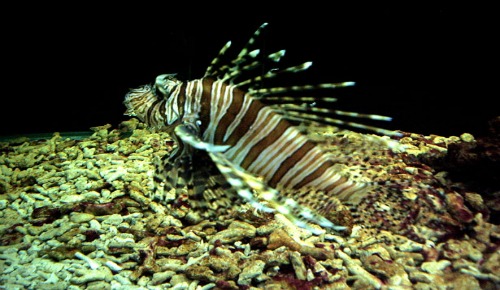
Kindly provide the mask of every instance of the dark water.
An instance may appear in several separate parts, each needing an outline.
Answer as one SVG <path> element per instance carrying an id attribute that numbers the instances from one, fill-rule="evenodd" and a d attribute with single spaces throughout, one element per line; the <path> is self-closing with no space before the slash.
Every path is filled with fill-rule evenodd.
<path id="1" fill-rule="evenodd" d="M 3 68 L 7 75 L 3 80 L 0 135 L 64 131 L 86 131 L 90 127 L 109 123 L 115 126 L 125 119 L 122 101 L 129 88 L 154 81 L 156 74 L 177 72 L 188 79 L 201 77 L 207 65 L 227 40 L 233 40 L 233 48 L 240 48 L 262 22 L 270 22 L 262 36 L 263 49 L 268 52 L 287 48 L 285 60 L 292 65 L 312 60 L 315 66 L 303 76 L 305 82 L 356 81 L 359 85 L 348 94 L 357 96 L 346 98 L 339 105 L 343 109 L 389 115 L 394 117 L 394 121 L 386 127 L 425 134 L 456 135 L 466 132 L 481 134 L 486 131 L 488 120 L 500 113 L 493 101 L 497 92 L 492 87 L 496 81 L 486 70 L 496 49 L 491 36 L 493 20 L 486 8 L 426 7 L 372 7 L 364 9 L 339 7 L 335 9 L 309 5 L 288 8 L 286 14 L 281 8 L 261 7 L 256 3 L 248 13 L 226 14 L 214 11 L 205 15 L 187 17 L 182 13 L 162 13 L 160 9 L 146 9 L 151 13 L 137 13 L 134 8 L 121 13 L 91 9 L 85 13 L 59 13 L 51 12 L 22 14 L 26 27 L 16 27 L 7 31 L 4 41 L 7 52 L 3 55 L 11 61 Z"/>

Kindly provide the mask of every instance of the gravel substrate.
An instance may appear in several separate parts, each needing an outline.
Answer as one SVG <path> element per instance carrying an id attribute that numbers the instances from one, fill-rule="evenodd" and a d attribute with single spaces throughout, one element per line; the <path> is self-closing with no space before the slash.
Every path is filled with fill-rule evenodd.
<path id="1" fill-rule="evenodd" d="M 468 133 L 458 137 L 427 136 L 405 133 L 398 143 L 405 148 L 392 151 L 382 147 L 374 136 L 355 133 L 332 133 L 330 144 L 324 145 L 338 161 L 341 169 L 355 176 L 383 183 L 358 205 L 350 209 L 349 230 L 345 232 L 324 231 L 320 234 L 313 234 L 296 226 L 279 214 L 260 213 L 243 203 L 231 203 L 230 207 L 211 210 L 192 207 L 185 196 L 172 193 L 161 203 L 156 201 L 153 194 L 152 159 L 169 153 L 174 145 L 167 133 L 153 133 L 132 118 L 115 129 L 108 125 L 95 128 L 92 136 L 79 140 L 61 137 L 57 132 L 49 140 L 14 140 L 0 144 L 0 289 L 445 289 L 500 289 L 500 228 L 491 220 L 500 209 L 500 196 L 498 186 L 470 186 L 468 182 L 453 179 L 443 164 L 450 164 L 449 148 L 481 143 Z"/>

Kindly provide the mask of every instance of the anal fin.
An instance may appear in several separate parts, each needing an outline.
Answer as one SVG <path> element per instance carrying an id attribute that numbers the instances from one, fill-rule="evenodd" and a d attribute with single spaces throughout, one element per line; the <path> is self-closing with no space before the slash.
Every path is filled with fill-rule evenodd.
<path id="1" fill-rule="evenodd" d="M 261 179 L 248 172 L 239 166 L 228 160 L 222 153 L 217 152 L 208 153 L 226 179 L 236 191 L 238 195 L 258 210 L 269 212 L 278 212 L 286 217 L 298 226 L 306 229 L 316 234 L 324 232 L 312 226 L 308 223 L 314 223 L 324 227 L 339 231 L 347 230 L 346 226 L 337 225 L 308 207 L 302 205 L 293 198 L 281 195 L 279 191 L 269 186 Z"/>

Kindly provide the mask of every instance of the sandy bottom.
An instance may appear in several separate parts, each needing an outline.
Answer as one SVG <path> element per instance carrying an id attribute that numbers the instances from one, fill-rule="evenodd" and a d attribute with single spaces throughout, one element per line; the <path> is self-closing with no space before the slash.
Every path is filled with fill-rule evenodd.
<path id="1" fill-rule="evenodd" d="M 498 186 L 486 184 L 491 179 L 469 180 L 454 172 L 455 168 L 473 163 L 458 160 L 481 143 L 468 133 L 458 137 L 427 136 L 405 133 L 392 150 L 386 148 L 373 136 L 354 133 L 332 133 L 331 142 L 323 145 L 339 163 L 339 168 L 355 178 L 381 182 L 360 203 L 339 214 L 347 215 L 349 230 L 345 232 L 325 231 L 315 234 L 298 227 L 279 214 L 261 213 L 242 202 L 230 203 L 219 200 L 218 210 L 196 209 L 184 195 L 171 191 L 162 203 L 153 198 L 152 157 L 165 155 L 172 150 L 173 143 L 167 134 L 148 131 L 131 119 L 115 129 L 107 125 L 95 128 L 92 136 L 78 140 L 62 137 L 56 133 L 48 140 L 19 139 L 0 143 L 0 289 L 381 289 L 500 289 L 500 229 L 493 219 L 500 209 Z"/>

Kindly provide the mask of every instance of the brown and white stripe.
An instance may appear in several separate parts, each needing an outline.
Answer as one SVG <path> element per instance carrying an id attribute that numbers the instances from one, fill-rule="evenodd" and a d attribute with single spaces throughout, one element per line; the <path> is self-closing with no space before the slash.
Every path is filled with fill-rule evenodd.
<path id="1" fill-rule="evenodd" d="M 133 112 L 151 126 L 156 126 L 199 121 L 200 134 L 203 141 L 211 144 L 231 146 L 223 154 L 228 160 L 255 175 L 262 177 L 269 186 L 292 189 L 310 188 L 316 190 L 320 190 L 336 195 L 339 199 L 349 201 L 357 190 L 364 186 L 356 184 L 339 175 L 333 168 L 334 164 L 324 152 L 279 114 L 236 86 L 227 84 L 219 79 L 215 81 L 209 78 L 202 78 L 185 83 L 176 83 L 174 88 L 169 88 L 170 95 L 160 99 L 155 95 L 151 86 L 146 86 L 133 90 L 127 95 L 126 100 Z"/>
<path id="2" fill-rule="evenodd" d="M 366 193 L 365 184 L 353 182 L 339 174 L 334 168 L 335 164 L 323 150 L 303 134 L 291 121 L 306 125 L 313 123 L 331 124 L 358 128 L 392 136 L 400 134 L 394 131 L 329 117 L 334 115 L 388 121 L 389 117 L 336 110 L 312 106 L 317 101 L 327 103 L 336 102 L 334 97 L 324 97 L 284 96 L 285 93 L 300 93 L 317 89 L 331 89 L 352 86 L 353 82 L 330 83 L 281 87 L 260 87 L 262 80 L 273 78 L 284 73 L 302 72 L 311 66 L 311 62 L 278 70 L 271 69 L 267 73 L 251 76 L 247 80 L 235 81 L 262 64 L 257 58 L 260 50 L 251 48 L 260 32 L 268 23 L 263 23 L 234 60 L 225 65 L 220 62 L 232 43 L 226 43 L 207 69 L 204 77 L 183 83 L 175 78 L 175 74 L 167 74 L 158 76 L 154 85 L 147 85 L 130 91 L 125 98 L 126 114 L 137 117 L 150 126 L 172 132 L 178 147 L 163 164 L 164 168 L 159 170 L 165 177 L 170 186 L 176 186 L 178 168 L 187 165 L 183 158 L 194 151 L 186 150 L 185 143 L 196 149 L 205 151 L 240 197 L 261 210 L 268 206 L 260 203 L 260 197 L 273 206 L 275 210 L 293 219 L 302 226 L 306 226 L 302 218 L 330 228 L 337 228 L 331 221 L 312 211 L 323 212 L 331 210 L 328 201 L 332 195 L 343 201 L 356 202 Z M 276 189 L 313 191 L 317 193 L 318 202 L 314 202 L 314 208 L 299 204 L 300 197 L 293 195 L 282 196 Z M 266 56 L 266 61 L 278 63 L 285 53 L 284 49 Z M 258 191 L 264 192 L 259 198 L 253 196 Z M 186 173 L 193 168 L 189 168 L 182 171 Z"/>
<path id="3" fill-rule="evenodd" d="M 336 195 L 343 200 L 349 200 L 352 194 L 364 186 L 355 184 L 340 176 L 333 168 L 334 164 L 325 153 L 279 114 L 250 95 L 231 85 L 226 84 L 220 80 L 214 81 L 206 78 L 196 81 L 196 87 L 200 88 L 203 81 L 203 88 L 210 91 L 209 95 L 198 90 L 194 91 L 194 96 L 186 93 L 187 99 L 201 100 L 200 96 L 203 96 L 203 102 L 197 105 L 185 106 L 185 114 L 201 116 L 201 111 L 209 113 L 208 123 L 201 123 L 201 133 L 203 141 L 216 145 L 230 145 L 229 149 L 224 153 L 225 157 L 235 164 L 256 175 L 264 178 L 268 185 L 275 188 L 280 187 L 293 189 L 308 188 L 325 191 Z M 201 110 L 194 112 L 188 110 L 195 107 Z M 195 86 L 189 82 L 187 88 Z"/>

